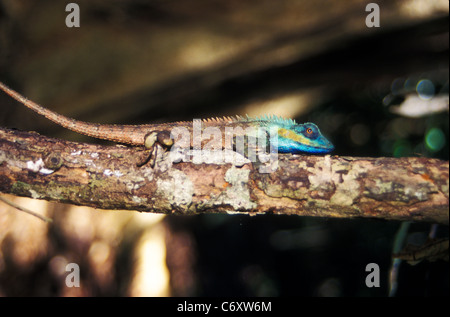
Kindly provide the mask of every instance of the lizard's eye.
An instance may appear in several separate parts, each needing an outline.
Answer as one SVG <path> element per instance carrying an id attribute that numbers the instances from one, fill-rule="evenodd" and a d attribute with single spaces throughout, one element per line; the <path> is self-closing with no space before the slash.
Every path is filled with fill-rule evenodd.
<path id="1" fill-rule="evenodd" d="M 313 132 L 312 128 L 307 128 L 306 130 L 307 134 L 312 135 L 313 133 Z"/>

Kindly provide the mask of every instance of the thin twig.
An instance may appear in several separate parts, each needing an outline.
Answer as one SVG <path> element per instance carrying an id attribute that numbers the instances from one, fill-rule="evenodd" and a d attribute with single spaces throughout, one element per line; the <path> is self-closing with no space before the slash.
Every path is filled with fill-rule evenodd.
<path id="1" fill-rule="evenodd" d="M 48 223 L 52 223 L 53 221 L 52 219 L 39 214 L 32 211 L 16 204 L 13 202 L 8 200 L 3 197 L 0 196 L 0 200 L 9 205 L 12 207 L 29 214 L 38 218 Z"/>

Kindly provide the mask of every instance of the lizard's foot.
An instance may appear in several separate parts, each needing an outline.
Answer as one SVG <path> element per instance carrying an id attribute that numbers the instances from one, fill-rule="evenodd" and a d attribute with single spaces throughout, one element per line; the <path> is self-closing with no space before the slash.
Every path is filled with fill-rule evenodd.
<path id="1" fill-rule="evenodd" d="M 155 166 L 156 158 L 157 158 L 158 150 L 159 145 L 155 143 L 153 147 L 145 150 L 144 152 L 143 159 L 137 162 L 136 166 L 140 167 L 148 163 L 152 168 Z"/>

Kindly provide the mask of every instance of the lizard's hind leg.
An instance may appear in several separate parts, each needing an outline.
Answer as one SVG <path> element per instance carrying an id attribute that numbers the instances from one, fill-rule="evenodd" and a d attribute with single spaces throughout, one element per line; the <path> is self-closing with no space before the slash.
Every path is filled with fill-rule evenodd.
<path id="1" fill-rule="evenodd" d="M 160 145 L 163 149 L 166 148 L 170 148 L 174 143 L 171 137 L 169 132 L 165 131 L 152 131 L 145 136 L 144 143 L 144 147 L 146 148 L 148 155 L 145 156 L 145 159 L 137 164 L 139 167 L 145 165 L 143 164 L 149 163 L 151 167 L 154 167 L 158 153 L 158 148 Z"/>

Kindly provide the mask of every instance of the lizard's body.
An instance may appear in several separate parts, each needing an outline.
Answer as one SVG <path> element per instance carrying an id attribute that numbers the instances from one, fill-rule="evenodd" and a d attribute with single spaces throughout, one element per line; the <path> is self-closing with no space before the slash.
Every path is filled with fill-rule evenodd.
<path id="1" fill-rule="evenodd" d="M 248 132 L 247 128 L 260 128 L 268 135 L 273 132 L 278 137 L 276 150 L 281 153 L 308 153 L 319 154 L 331 152 L 335 147 L 321 134 L 317 126 L 313 123 L 297 124 L 293 119 L 283 119 L 275 116 L 255 118 L 236 116 L 201 120 L 201 129 L 202 133 L 210 128 L 219 128 L 222 138 L 202 139 L 201 143 L 202 147 L 207 143 L 215 148 L 227 148 L 226 142 L 231 132 L 235 136 L 243 135 Z M 81 134 L 110 141 L 138 146 L 144 146 L 150 149 L 157 143 L 167 148 L 172 146 L 174 142 L 170 137 L 170 133 L 176 128 L 186 129 L 190 133 L 189 144 L 191 148 L 196 145 L 194 139 L 195 133 L 193 123 L 189 121 L 158 124 L 128 125 L 115 125 L 91 123 L 75 120 L 54 112 L 29 100 L 0 82 L 0 88 L 12 97 L 37 113 L 68 129 Z"/>

